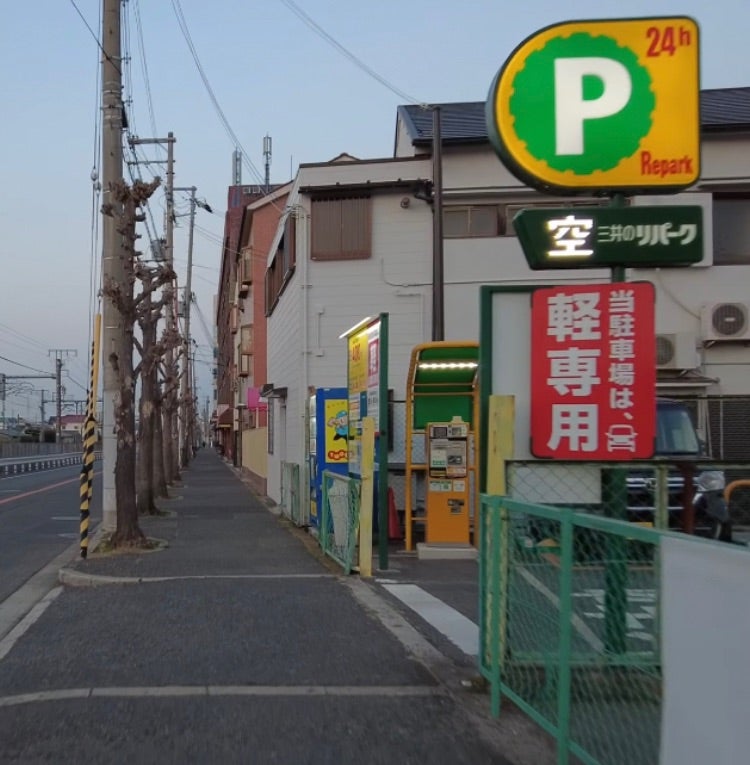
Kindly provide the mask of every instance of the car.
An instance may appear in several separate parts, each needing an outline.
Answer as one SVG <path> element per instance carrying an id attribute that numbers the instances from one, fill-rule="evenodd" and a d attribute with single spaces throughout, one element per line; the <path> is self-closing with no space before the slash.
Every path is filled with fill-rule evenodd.
<path id="1" fill-rule="evenodd" d="M 732 531 L 727 504 L 723 496 L 725 481 L 724 472 L 706 465 L 708 459 L 704 443 L 700 440 L 687 407 L 680 401 L 661 398 L 657 400 L 656 437 L 654 461 L 669 464 L 667 509 L 669 529 L 684 530 L 684 515 L 692 508 L 694 515 L 694 531 L 697 535 L 731 542 Z M 627 517 L 629 521 L 649 525 L 654 525 L 657 484 L 656 472 L 650 467 L 627 470 Z M 690 501 L 686 503 L 685 490 L 687 478 L 692 484 Z"/>

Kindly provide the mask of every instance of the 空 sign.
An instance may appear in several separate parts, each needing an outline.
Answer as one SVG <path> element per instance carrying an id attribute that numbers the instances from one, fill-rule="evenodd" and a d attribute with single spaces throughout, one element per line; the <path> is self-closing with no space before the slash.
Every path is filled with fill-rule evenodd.
<path id="1" fill-rule="evenodd" d="M 685 16 L 620 20 L 569 21 L 542 29 L 521 43 L 507 60 L 493 81 L 486 104 L 486 118 L 489 138 L 505 165 L 522 181 L 550 193 L 609 191 L 664 193 L 694 185 L 700 174 L 699 63 L 699 32 L 697 22 Z"/>

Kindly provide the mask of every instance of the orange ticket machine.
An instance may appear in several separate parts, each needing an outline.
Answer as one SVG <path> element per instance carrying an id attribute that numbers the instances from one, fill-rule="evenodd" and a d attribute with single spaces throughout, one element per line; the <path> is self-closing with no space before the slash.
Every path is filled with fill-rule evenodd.
<path id="1" fill-rule="evenodd" d="M 426 519 L 425 542 L 430 543 L 470 543 L 470 507 L 468 451 L 469 441 L 469 424 L 455 416 L 452 421 L 429 423 L 425 431 L 427 460 L 427 474 L 425 511 Z"/>

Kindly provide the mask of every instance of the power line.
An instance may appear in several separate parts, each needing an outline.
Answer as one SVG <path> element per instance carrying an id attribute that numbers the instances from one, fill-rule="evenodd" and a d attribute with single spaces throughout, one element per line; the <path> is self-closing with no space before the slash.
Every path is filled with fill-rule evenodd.
<path id="1" fill-rule="evenodd" d="M 194 62 L 208 95 L 227 134 L 233 142 L 235 148 L 239 150 L 245 162 L 252 173 L 261 185 L 265 185 L 265 175 L 260 172 L 242 146 L 221 107 L 200 61 L 182 10 L 180 0 L 170 0 L 182 34 L 187 44 Z M 277 205 L 275 201 L 269 203 L 282 215 L 284 211 Z"/>
<path id="2" fill-rule="evenodd" d="M 33 344 L 45 349 L 46 354 L 46 345 L 35 339 L 23 334 L 24 333 L 19 332 L 8 325 L 0 323 L 0 327 L 8 331 L 22 339 Z"/>
<path id="3" fill-rule="evenodd" d="M 139 0 L 135 0 L 134 5 L 134 12 L 136 23 L 136 28 L 139 45 L 139 55 L 146 92 L 152 135 L 158 135 L 156 123 L 149 77 L 148 66 L 146 58 L 143 34 L 140 11 Z"/>
<path id="4" fill-rule="evenodd" d="M 120 70 L 119 65 L 113 61 L 109 55 L 105 52 L 99 39 L 76 4 L 75 0 L 70 0 L 71 3 L 86 27 L 97 44 L 97 45 L 102 53 L 112 65 L 116 68 L 119 73 Z"/>
<path id="5" fill-rule="evenodd" d="M 364 72 L 384 86 L 400 98 L 414 105 L 427 106 L 422 102 L 413 98 L 395 86 L 370 67 L 340 43 L 319 25 L 292 0 L 280 0 L 283 4 L 303 21 L 306 25 Z"/>
<path id="6" fill-rule="evenodd" d="M 0 355 L 0 359 L 1 359 L 7 362 L 23 368 L 32 371 L 47 375 L 50 374 L 46 371 L 35 368 L 21 363 L 8 358 L 4 356 Z"/>

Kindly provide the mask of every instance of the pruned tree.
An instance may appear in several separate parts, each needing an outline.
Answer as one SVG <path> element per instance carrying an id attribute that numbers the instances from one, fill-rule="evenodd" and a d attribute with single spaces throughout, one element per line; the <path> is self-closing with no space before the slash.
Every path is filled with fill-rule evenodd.
<path id="1" fill-rule="evenodd" d="M 156 488 L 156 476 L 161 458 L 156 459 L 156 420 L 160 395 L 158 380 L 158 367 L 163 351 L 163 340 L 157 342 L 157 328 L 165 303 L 169 298 L 168 291 L 164 291 L 159 299 L 154 300 L 154 292 L 170 282 L 176 277 L 173 270 L 167 263 L 153 267 L 136 265 L 136 275 L 143 285 L 140 302 L 137 307 L 137 318 L 141 331 L 141 341 L 135 343 L 142 358 L 135 371 L 141 380 L 136 478 L 136 502 L 139 514 L 159 512 L 155 504 Z M 160 475 L 163 480 L 163 468 Z"/>
<path id="2" fill-rule="evenodd" d="M 108 278 L 103 285 L 103 292 L 115 305 L 124 329 L 122 342 L 109 352 L 107 359 L 117 377 L 119 389 L 115 396 L 114 424 L 117 443 L 117 457 L 115 465 L 116 527 L 110 541 L 113 547 L 138 546 L 147 541 L 139 525 L 136 497 L 135 383 L 136 379 L 133 360 L 134 342 L 134 331 L 140 305 L 152 293 L 147 290 L 135 297 L 134 287 L 141 264 L 138 263 L 136 223 L 144 221 L 143 207 L 160 183 L 158 178 L 150 183 L 135 181 L 131 187 L 122 182 L 113 185 L 112 191 L 114 199 L 121 207 L 121 219 L 114 222 L 123 242 L 122 250 L 124 279 L 121 283 Z M 116 206 L 106 205 L 101 209 L 104 215 L 115 215 Z"/>
<path id="3" fill-rule="evenodd" d="M 179 375 L 179 367 L 181 340 L 177 327 L 166 327 L 167 343 L 166 349 L 171 349 L 174 353 L 166 355 L 163 367 L 164 380 L 162 395 L 163 448 L 165 473 L 167 483 L 171 484 L 180 480 L 179 449 L 179 426 L 178 421 L 180 380 Z"/>

